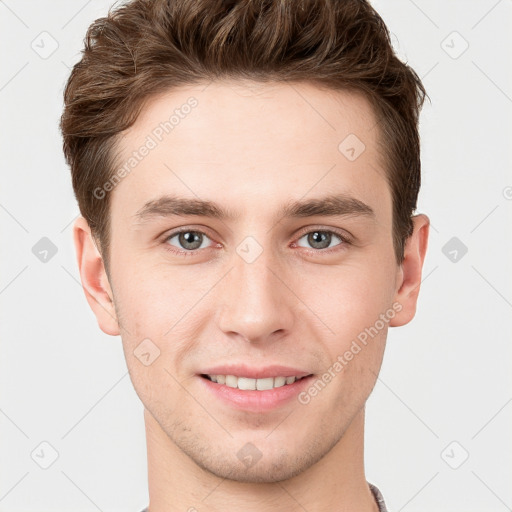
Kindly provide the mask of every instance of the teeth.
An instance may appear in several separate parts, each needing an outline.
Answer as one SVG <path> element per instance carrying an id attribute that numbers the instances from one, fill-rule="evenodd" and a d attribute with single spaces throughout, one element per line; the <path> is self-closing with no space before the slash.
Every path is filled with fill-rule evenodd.
<path id="1" fill-rule="evenodd" d="M 224 384 L 232 388 L 237 388 L 241 390 L 269 390 L 291 384 L 300 379 L 294 376 L 285 377 L 281 376 L 257 379 L 243 377 L 239 377 L 231 375 L 208 375 L 208 378 L 212 381 L 220 384 Z"/>
<path id="2" fill-rule="evenodd" d="M 242 390 L 255 390 L 256 388 L 256 379 L 247 378 L 239 377 L 238 380 L 238 388 Z"/>
<path id="3" fill-rule="evenodd" d="M 274 385 L 275 387 L 279 387 L 283 386 L 287 383 L 292 383 L 295 381 L 295 377 L 275 377 L 274 380 Z M 288 379 L 290 379 L 290 382 L 287 382 Z"/>
<path id="4" fill-rule="evenodd" d="M 268 390 L 273 388 L 274 387 L 278 387 L 278 383 L 277 385 L 276 382 L 281 377 L 276 377 L 275 379 L 271 377 L 269 378 L 256 379 L 256 389 L 261 390 Z"/>
<path id="5" fill-rule="evenodd" d="M 226 379 L 225 383 L 228 387 L 232 387 L 233 388 L 238 387 L 238 378 L 234 376 L 230 375 L 228 375 L 224 378 Z"/>

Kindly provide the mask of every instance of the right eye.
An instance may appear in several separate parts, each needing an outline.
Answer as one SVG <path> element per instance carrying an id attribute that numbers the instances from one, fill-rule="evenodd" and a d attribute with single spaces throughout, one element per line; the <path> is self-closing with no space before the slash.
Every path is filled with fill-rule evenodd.
<path id="1" fill-rule="evenodd" d="M 193 255 L 197 250 L 208 247 L 208 245 L 203 243 L 210 238 L 204 233 L 200 231 L 188 229 L 182 229 L 172 233 L 168 236 L 167 236 L 163 242 L 167 247 L 165 248 L 172 252 L 181 254 L 188 253 L 187 255 Z M 181 250 L 170 249 L 168 246 L 176 247 Z M 175 243 L 171 242 L 175 239 Z"/>

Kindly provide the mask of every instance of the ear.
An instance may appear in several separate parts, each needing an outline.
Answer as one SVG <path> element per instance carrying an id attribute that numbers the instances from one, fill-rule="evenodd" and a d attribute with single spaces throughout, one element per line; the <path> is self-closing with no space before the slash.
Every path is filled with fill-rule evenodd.
<path id="1" fill-rule="evenodd" d="M 98 324 L 102 331 L 107 334 L 115 336 L 120 334 L 117 317 L 114 306 L 112 290 L 106 273 L 102 257 L 97 247 L 93 238 L 88 224 L 85 218 L 81 216 L 74 222 L 73 231 L 74 241 L 78 265 L 83 289 L 90 307 L 97 318 Z"/>
<path id="2" fill-rule="evenodd" d="M 390 322 L 390 325 L 394 327 L 404 325 L 410 322 L 416 313 L 416 306 L 420 288 L 421 281 L 422 269 L 427 248 L 430 222 L 428 217 L 423 214 L 413 216 L 413 221 L 414 229 L 412 235 L 407 239 L 404 251 L 404 258 L 397 276 L 397 290 L 395 296 L 395 301 L 401 305 L 401 309 Z"/>

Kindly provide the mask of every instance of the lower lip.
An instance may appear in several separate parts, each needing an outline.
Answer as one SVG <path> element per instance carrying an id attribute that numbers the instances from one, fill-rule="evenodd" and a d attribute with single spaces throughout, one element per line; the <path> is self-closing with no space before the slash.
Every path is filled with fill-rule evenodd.
<path id="1" fill-rule="evenodd" d="M 290 384 L 268 390 L 241 390 L 237 388 L 232 388 L 224 384 L 215 383 L 204 377 L 198 376 L 208 391 L 225 403 L 237 409 L 253 412 L 257 412 L 268 411 L 284 405 L 294 399 L 302 391 L 309 386 L 311 380 L 314 375 L 310 375 Z"/>

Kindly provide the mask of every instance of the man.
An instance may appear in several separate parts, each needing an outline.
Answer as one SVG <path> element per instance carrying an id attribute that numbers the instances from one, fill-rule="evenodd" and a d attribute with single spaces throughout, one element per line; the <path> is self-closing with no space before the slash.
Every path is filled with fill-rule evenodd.
<path id="1" fill-rule="evenodd" d="M 86 297 L 104 333 L 121 336 L 131 380 L 144 406 L 148 456 L 149 512 L 234 510 L 255 511 L 386 511 L 379 488 L 365 480 L 363 453 L 365 403 L 374 386 L 382 362 L 388 328 L 406 324 L 414 317 L 430 224 L 425 214 L 414 215 L 420 183 L 418 113 L 426 93 L 416 74 L 394 56 L 384 22 L 365 0 L 153 0 L 128 2 L 90 25 L 82 59 L 74 68 L 65 91 L 65 108 L 61 123 L 65 153 L 82 215 L 73 225 L 79 270 Z"/>

